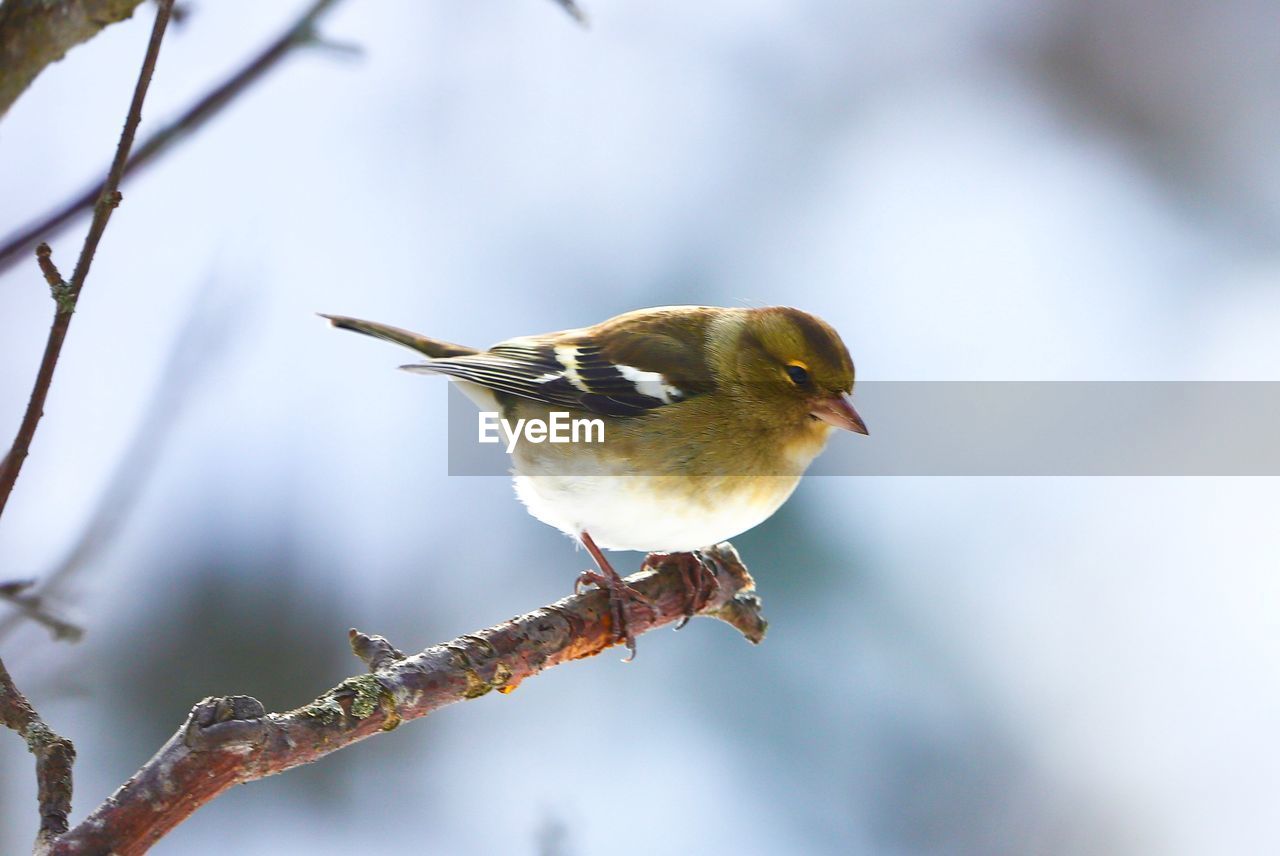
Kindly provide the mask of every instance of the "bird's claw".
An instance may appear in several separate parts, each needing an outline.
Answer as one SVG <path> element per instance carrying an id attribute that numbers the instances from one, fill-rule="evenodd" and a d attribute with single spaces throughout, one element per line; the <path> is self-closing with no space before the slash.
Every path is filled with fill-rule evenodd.
<path id="1" fill-rule="evenodd" d="M 607 587 L 607 579 L 604 575 L 592 570 L 584 570 L 576 579 L 574 585 L 574 594 L 581 594 L 583 587 L 590 585 L 603 589 Z"/>
<path id="2" fill-rule="evenodd" d="M 624 642 L 629 652 L 628 657 L 623 661 L 628 662 L 634 659 L 636 652 L 635 638 L 628 613 L 629 603 L 635 603 L 649 611 L 651 619 L 657 619 L 658 611 L 653 601 L 639 590 L 628 584 L 620 576 L 603 574 L 590 570 L 584 570 L 575 581 L 575 593 L 580 593 L 583 586 L 592 585 L 605 592 L 607 596 L 612 626 L 615 630 L 617 638 Z"/>
<path id="3" fill-rule="evenodd" d="M 686 604 L 684 616 L 674 629 L 679 630 L 686 626 L 690 619 L 704 608 L 719 589 L 720 585 L 715 566 L 718 564 L 714 558 L 699 551 L 670 554 L 653 553 L 646 557 L 645 565 L 655 567 L 665 560 L 674 561 L 680 573 L 688 598 Z"/>

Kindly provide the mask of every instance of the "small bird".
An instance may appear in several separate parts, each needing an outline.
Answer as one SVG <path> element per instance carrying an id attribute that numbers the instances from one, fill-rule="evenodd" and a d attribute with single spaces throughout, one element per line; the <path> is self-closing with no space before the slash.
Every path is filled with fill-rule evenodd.
<path id="1" fill-rule="evenodd" d="M 510 339 L 484 350 L 449 343 L 378 323 L 338 315 L 322 315 L 334 325 L 412 348 L 428 358 L 403 369 L 446 376 L 484 411 L 498 412 L 510 426 L 520 419 L 547 420 L 554 410 L 603 423 L 603 443 L 518 442 L 512 448 L 515 490 L 530 514 L 580 541 L 600 569 L 582 573 L 577 585 L 592 584 L 608 591 L 615 631 L 634 657 L 635 645 L 627 618 L 627 600 L 649 606 L 643 595 L 626 584 L 604 556 L 602 549 L 645 551 L 652 562 L 659 554 L 675 554 L 691 591 L 689 614 L 695 612 L 706 569 L 697 551 L 733 537 L 765 521 L 786 501 L 835 428 L 868 434 L 849 397 L 854 385 L 854 364 L 835 329 L 817 317 L 790 307 L 739 308 L 672 306 L 634 310 L 589 327 Z"/>

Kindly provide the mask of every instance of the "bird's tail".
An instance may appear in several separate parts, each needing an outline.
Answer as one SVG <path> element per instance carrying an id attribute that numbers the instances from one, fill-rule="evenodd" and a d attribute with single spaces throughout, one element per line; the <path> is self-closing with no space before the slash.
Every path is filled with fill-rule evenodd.
<path id="1" fill-rule="evenodd" d="M 379 323 L 343 316 L 320 313 L 320 316 L 328 320 L 335 327 L 354 331 L 411 348 L 431 358 L 440 358 L 476 354 L 477 349 L 430 338 L 399 328 Z"/>

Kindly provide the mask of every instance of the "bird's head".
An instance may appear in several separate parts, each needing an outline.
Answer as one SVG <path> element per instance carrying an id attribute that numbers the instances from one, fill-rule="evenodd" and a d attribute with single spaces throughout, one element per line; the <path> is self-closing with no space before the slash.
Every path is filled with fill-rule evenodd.
<path id="1" fill-rule="evenodd" d="M 815 425 L 821 423 L 862 434 L 869 432 L 849 399 L 854 383 L 854 367 L 848 351 L 837 332 L 829 324 L 814 316 L 791 307 L 766 307 L 748 310 L 742 318 L 732 373 L 740 394 L 767 412 L 759 415 L 771 420 Z"/>

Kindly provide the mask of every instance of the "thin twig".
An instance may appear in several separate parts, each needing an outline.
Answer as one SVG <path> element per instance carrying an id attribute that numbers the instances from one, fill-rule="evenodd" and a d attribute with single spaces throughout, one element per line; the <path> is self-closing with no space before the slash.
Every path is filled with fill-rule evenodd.
<path id="1" fill-rule="evenodd" d="M 75 759 L 75 750 L 70 740 L 60 737 L 45 724 L 26 698 L 15 686 L 4 664 L 0 660 L 0 722 L 20 735 L 36 758 L 37 796 L 41 820 L 36 840 L 35 853 L 44 853 L 53 841 L 68 830 L 68 815 L 71 809 L 72 787 L 72 766 Z"/>
<path id="2" fill-rule="evenodd" d="M 141 143 L 125 165 L 123 176 L 128 177 L 167 150 L 173 143 L 190 135 L 273 68 L 296 47 L 321 43 L 314 30 L 319 18 L 340 0 L 316 0 L 289 27 L 244 66 L 201 98 L 176 119 L 157 130 Z M 19 262 L 36 242 L 54 236 L 82 212 L 89 209 L 102 194 L 104 183 L 95 183 L 67 202 L 30 224 L 10 234 L 0 245 L 0 273 Z"/>
<path id="3" fill-rule="evenodd" d="M 5 585 L 0 583 L 0 598 L 11 601 L 20 611 L 0 619 L 0 642 L 25 618 L 33 619 L 47 626 L 58 640 L 76 641 L 83 631 L 52 614 L 50 605 L 78 572 L 87 567 L 112 542 L 153 475 L 175 424 L 201 386 L 207 370 L 218 364 L 218 358 L 231 339 L 232 303 L 228 300 L 214 302 L 215 277 L 209 277 L 189 306 L 185 319 L 173 339 L 156 384 L 83 529 L 57 563 L 10 598 L 5 595 Z M 239 296 L 237 311 L 244 311 L 250 297 Z"/>
<path id="4" fill-rule="evenodd" d="M 5 624 L 16 624 L 18 619 L 24 617 L 46 626 L 56 639 L 74 642 L 83 637 L 83 629 L 78 626 L 60 618 L 48 610 L 42 591 L 31 591 L 36 581 L 28 579 L 0 583 L 0 599 L 15 607 L 15 613 L 6 619 Z M 0 637 L 6 628 L 0 624 Z"/>
<path id="5" fill-rule="evenodd" d="M 29 402 L 17 434 L 0 472 L 0 514 L 2 514 L 27 455 L 40 420 L 56 366 L 81 291 L 90 269 L 95 253 L 111 215 L 122 198 L 118 189 L 141 117 L 141 110 L 151 80 L 174 0 L 159 0 L 156 18 L 121 136 L 106 181 L 94 207 L 94 215 L 70 281 L 50 285 L 57 305 L 44 353 Z M 37 251 L 42 271 L 48 276 L 50 271 L 56 272 L 46 246 Z"/>
<path id="6" fill-rule="evenodd" d="M 574 0 L 555 0 L 573 19 L 583 26 L 587 26 L 589 22 L 587 15 L 577 4 Z"/>
<path id="7" fill-rule="evenodd" d="M 372 672 L 349 678 L 304 707 L 285 713 L 266 713 L 261 703 L 245 695 L 206 699 L 195 706 L 186 721 L 152 759 L 77 826 L 53 844 L 53 854 L 113 853 L 122 856 L 143 853 L 193 812 L 233 786 L 313 762 L 334 751 L 454 703 L 479 697 L 491 692 L 510 693 L 524 680 L 552 666 L 599 653 L 618 643 L 605 593 L 593 590 L 407 657 L 384 639 L 350 631 L 351 646 Z M 765 625 L 752 579 L 731 546 L 724 543 L 706 552 L 715 580 L 714 590 L 700 593 L 698 614 L 725 620 L 754 642 L 762 641 Z M 627 611 L 631 629 L 637 635 L 682 619 L 692 599 L 678 562 L 664 562 L 627 580 L 653 603 L 653 612 L 635 604 Z"/>

